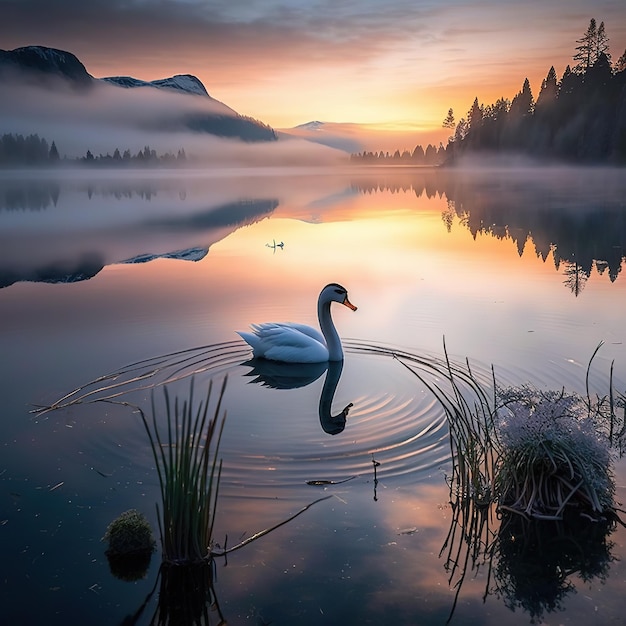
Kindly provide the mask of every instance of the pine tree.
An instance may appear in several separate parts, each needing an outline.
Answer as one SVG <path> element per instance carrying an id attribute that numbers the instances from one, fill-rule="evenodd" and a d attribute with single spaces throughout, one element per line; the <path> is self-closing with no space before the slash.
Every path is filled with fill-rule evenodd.
<path id="1" fill-rule="evenodd" d="M 437 162 L 437 150 L 435 146 L 429 143 L 425 151 L 425 165 L 435 165 Z"/>
<path id="2" fill-rule="evenodd" d="M 543 82 L 534 108 L 538 111 L 542 110 L 544 107 L 549 106 L 555 102 L 557 98 L 558 92 L 557 78 L 554 66 L 552 66 Z"/>
<path id="3" fill-rule="evenodd" d="M 53 141 L 50 148 L 49 153 L 49 160 L 53 162 L 59 161 L 60 160 L 60 156 L 58 150 L 54 141 Z"/>
<path id="4" fill-rule="evenodd" d="M 480 105 L 479 106 L 478 98 L 476 97 L 467 115 L 468 126 L 470 130 L 477 130 L 480 126 L 483 116 L 483 111 Z"/>
<path id="5" fill-rule="evenodd" d="M 626 70 L 626 49 L 620 58 L 619 58 L 615 64 L 614 70 L 616 73 L 619 72 Z"/>
<path id="6" fill-rule="evenodd" d="M 449 129 L 453 130 L 454 129 L 456 125 L 453 110 L 454 109 L 450 108 L 447 115 L 442 124 L 443 128 Z"/>
<path id="7" fill-rule="evenodd" d="M 523 84 L 522 90 L 514 97 L 511 103 L 510 112 L 511 116 L 516 117 L 524 117 L 532 114 L 534 107 L 534 101 L 529 81 L 527 77 Z"/>
<path id="8" fill-rule="evenodd" d="M 425 156 L 425 153 L 423 148 L 419 143 L 415 148 L 412 154 L 412 161 L 417 164 L 423 164 Z"/>
<path id="9" fill-rule="evenodd" d="M 577 40 L 576 52 L 572 58 L 578 62 L 573 69 L 575 73 L 585 73 L 593 64 L 597 58 L 596 51 L 598 40 L 598 30 L 595 18 L 591 18 L 589 25 L 586 32 L 581 39 Z"/>
<path id="10" fill-rule="evenodd" d="M 465 118 L 461 118 L 455 130 L 454 139 L 455 142 L 461 142 L 466 136 L 468 131 L 468 127 L 467 122 Z"/>
<path id="11" fill-rule="evenodd" d="M 606 35 L 604 22 L 602 21 L 599 26 L 597 31 L 594 54 L 595 57 L 594 62 L 598 60 L 601 54 L 605 54 L 610 63 L 611 56 L 608 50 L 609 46 L 608 45 L 609 37 Z"/>

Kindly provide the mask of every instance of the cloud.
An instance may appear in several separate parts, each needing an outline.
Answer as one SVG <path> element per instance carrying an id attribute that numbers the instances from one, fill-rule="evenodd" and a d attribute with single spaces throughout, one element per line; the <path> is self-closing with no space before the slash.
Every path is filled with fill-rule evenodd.
<path id="1" fill-rule="evenodd" d="M 410 0 L 339 2 L 325 0 L 93 0 L 0 0 L 0 39 L 4 48 L 38 43 L 74 52 L 95 77 L 127 73 L 147 81 L 179 73 L 192 73 L 202 80 L 210 93 L 241 112 L 276 126 L 289 126 L 315 119 L 369 123 L 413 118 L 416 124 L 437 125 L 451 105 L 456 111 L 467 110 L 476 95 L 487 104 L 502 96 L 512 97 L 527 76 L 536 91 L 551 65 L 560 73 L 571 60 L 576 38 L 584 33 L 591 15 L 588 1 L 546 0 L 529 6 L 519 0 L 484 0 L 470 4 L 463 0 L 442 3 L 431 0 Z M 606 22 L 612 53 L 616 59 L 626 45 L 626 4 L 600 0 L 593 5 L 593 16 Z"/>
<path id="2" fill-rule="evenodd" d="M 245 58 L 251 70 L 272 69 L 279 59 L 281 65 L 306 64 L 325 60 L 337 62 L 353 61 L 375 55 L 380 46 L 398 39 L 399 30 L 414 36 L 425 26 L 415 22 L 425 11 L 409 3 L 389 6 L 383 12 L 376 3 L 359 3 L 357 8 L 329 2 L 310 3 L 243 3 L 172 0 L 129 2 L 125 0 L 91 0 L 87 3 L 74 0 L 56 0 L 53 9 L 46 0 L 1 0 L 0 5 L 5 18 L 0 26 L 0 36 L 4 42 L 34 43 L 69 48 L 92 66 L 106 66 L 112 57 L 125 58 L 127 64 L 145 64 L 149 58 L 161 65 L 175 53 L 175 58 L 188 59 L 202 49 L 206 55 L 201 61 L 213 65 Z"/>

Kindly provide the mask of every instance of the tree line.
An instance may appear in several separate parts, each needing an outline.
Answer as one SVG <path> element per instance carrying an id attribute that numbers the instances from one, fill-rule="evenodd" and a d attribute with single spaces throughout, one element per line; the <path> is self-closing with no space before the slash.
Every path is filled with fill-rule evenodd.
<path id="1" fill-rule="evenodd" d="M 446 149 L 441 143 L 438 148 L 429 143 L 425 150 L 419 143 L 412 152 L 405 150 L 401 153 L 399 149 L 393 153 L 380 151 L 376 152 L 367 151 L 351 154 L 350 158 L 351 162 L 355 163 L 381 165 L 408 165 L 417 166 L 440 165 L 445 161 L 446 155 Z"/>
<path id="2" fill-rule="evenodd" d="M 550 160 L 589 163 L 626 163 L 626 52 L 612 65 L 604 21 L 598 26 L 595 19 L 591 19 L 587 30 L 577 42 L 573 59 L 577 63 L 572 67 L 568 65 L 559 81 L 553 65 L 549 70 L 541 85 L 538 96 L 534 99 L 529 80 L 525 79 L 521 89 L 511 100 L 500 98 L 493 104 L 485 106 L 475 99 L 466 116 L 455 125 L 452 108 L 442 125 L 455 131 L 446 148 L 448 162 L 453 162 L 463 156 L 499 152 L 512 152 Z"/>
<path id="3" fill-rule="evenodd" d="M 476 97 L 465 117 L 456 122 L 454 111 L 450 108 L 442 126 L 451 132 L 447 145 L 436 150 L 436 161 L 431 150 L 430 160 L 421 158 L 421 145 L 414 152 L 416 158 L 409 159 L 408 151 L 399 156 L 398 150 L 392 157 L 379 152 L 352 154 L 351 161 L 387 164 L 452 164 L 467 156 L 486 156 L 505 153 L 518 154 L 546 160 L 555 160 L 576 163 L 626 163 L 626 50 L 614 64 L 609 51 L 608 38 L 604 22 L 599 24 L 592 18 L 586 31 L 576 42 L 573 56 L 574 66 L 568 65 L 559 80 L 553 65 L 548 71 L 535 101 L 528 77 L 524 81 L 521 89 L 511 100 L 502 96 L 494 104 L 484 105 Z"/>
<path id="4" fill-rule="evenodd" d="M 61 159 L 54 140 L 51 145 L 45 139 L 41 138 L 36 134 L 32 134 L 25 137 L 19 134 L 5 134 L 0 137 L 0 166 L 17 166 L 42 165 L 56 163 Z"/>
<path id="5" fill-rule="evenodd" d="M 183 148 L 175 154 L 170 152 L 159 154 L 148 145 L 134 154 L 128 148 L 122 152 L 118 147 L 113 153 L 94 155 L 90 150 L 86 151 L 85 155 L 77 158 L 61 157 L 54 140 L 50 145 L 45 138 L 40 138 L 36 133 L 26 136 L 11 133 L 0 135 L 0 167 L 47 166 L 54 166 L 62 163 L 71 164 L 106 165 L 114 166 L 135 165 L 173 164 L 185 162 L 188 158 Z"/>
<path id="6" fill-rule="evenodd" d="M 84 163 L 91 164 L 107 165 L 142 164 L 148 165 L 152 164 L 165 163 L 164 164 L 185 162 L 187 159 L 184 149 L 179 149 L 176 154 L 169 152 L 160 155 L 153 149 L 147 146 L 133 155 L 128 148 L 122 153 L 117 147 L 112 154 L 108 153 L 106 155 L 100 154 L 96 157 L 88 149 L 86 155 L 78 160 Z"/>

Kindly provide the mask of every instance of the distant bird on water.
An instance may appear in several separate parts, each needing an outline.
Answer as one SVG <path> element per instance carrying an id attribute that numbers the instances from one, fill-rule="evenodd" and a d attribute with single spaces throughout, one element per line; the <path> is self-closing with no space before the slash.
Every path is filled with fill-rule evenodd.
<path id="1" fill-rule="evenodd" d="M 276 243 L 274 239 L 273 241 L 273 244 L 266 244 L 266 247 L 272 248 L 275 251 L 278 247 L 282 249 L 284 248 L 284 242 Z"/>

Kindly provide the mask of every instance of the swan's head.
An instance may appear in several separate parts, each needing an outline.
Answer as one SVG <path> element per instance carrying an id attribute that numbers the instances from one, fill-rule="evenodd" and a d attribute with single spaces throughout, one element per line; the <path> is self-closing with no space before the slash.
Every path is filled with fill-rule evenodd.
<path id="1" fill-rule="evenodd" d="M 319 298 L 319 303 L 324 303 L 337 302 L 346 306 L 355 312 L 358 308 L 349 301 L 347 290 L 342 286 L 336 283 L 332 283 L 325 286 L 321 292 Z"/>

